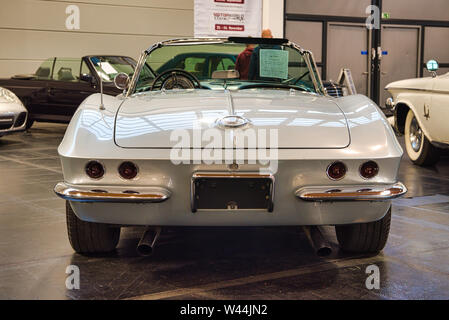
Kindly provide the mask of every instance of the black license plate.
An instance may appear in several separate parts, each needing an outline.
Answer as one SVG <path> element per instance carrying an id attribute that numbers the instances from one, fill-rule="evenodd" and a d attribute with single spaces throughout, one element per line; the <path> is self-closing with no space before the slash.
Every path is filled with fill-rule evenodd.
<path id="1" fill-rule="evenodd" d="M 237 178 L 223 177 L 194 177 L 192 183 L 192 211 L 203 210 L 246 210 L 251 209 L 266 210 L 270 212 L 273 210 L 273 194 L 274 182 L 271 177 L 241 177 Z"/>

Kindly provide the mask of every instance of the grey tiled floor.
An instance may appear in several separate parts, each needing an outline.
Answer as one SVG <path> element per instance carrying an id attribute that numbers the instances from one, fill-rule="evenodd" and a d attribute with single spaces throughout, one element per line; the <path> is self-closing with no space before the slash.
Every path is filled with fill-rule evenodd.
<path id="1" fill-rule="evenodd" d="M 52 187 L 62 177 L 56 150 L 65 130 L 66 125 L 37 123 L 30 132 L 0 138 L 0 299 L 111 299 L 134 298 L 169 299 L 420 299 L 449 299 L 449 157 L 445 155 L 435 168 L 422 168 L 413 166 L 405 155 L 400 170 L 400 178 L 409 188 L 408 198 L 395 201 L 393 208 L 393 220 L 389 241 L 383 253 L 373 257 L 349 256 L 339 251 L 332 227 L 326 230 L 336 249 L 331 258 L 321 259 L 315 256 L 305 238 L 298 228 L 198 228 L 176 228 L 165 230 L 154 257 L 141 259 L 134 251 L 142 229 L 136 228 L 123 229 L 117 252 L 106 256 L 89 257 L 75 254 L 69 244 L 66 233 L 64 202 L 53 194 Z M 79 266 L 81 274 L 81 290 L 67 290 L 65 286 L 66 267 L 71 264 Z M 381 289 L 367 290 L 365 269 L 370 263 L 379 266 L 381 273 Z"/>

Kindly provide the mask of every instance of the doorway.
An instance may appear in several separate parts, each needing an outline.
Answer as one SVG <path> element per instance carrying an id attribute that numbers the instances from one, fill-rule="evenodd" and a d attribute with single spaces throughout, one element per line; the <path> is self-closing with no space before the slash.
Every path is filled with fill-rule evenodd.
<path id="1" fill-rule="evenodd" d="M 419 68 L 420 54 L 419 47 L 421 32 L 421 28 L 417 26 L 406 26 L 382 25 L 381 47 L 383 52 L 380 65 L 380 81 L 379 104 L 383 105 L 389 94 L 384 89 L 386 85 L 392 82 L 405 79 L 415 78 L 419 77 Z"/>
<path id="2" fill-rule="evenodd" d="M 327 70 L 326 79 L 336 81 L 342 68 L 349 68 L 353 76 L 355 86 L 358 93 L 369 96 L 370 80 L 369 65 L 369 59 L 370 53 L 368 49 L 370 46 L 370 33 L 364 24 L 328 23 L 327 36 Z"/>

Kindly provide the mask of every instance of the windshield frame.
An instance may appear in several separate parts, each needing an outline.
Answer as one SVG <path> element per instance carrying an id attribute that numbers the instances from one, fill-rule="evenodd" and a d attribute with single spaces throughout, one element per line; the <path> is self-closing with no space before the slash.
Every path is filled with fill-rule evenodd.
<path id="1" fill-rule="evenodd" d="M 151 47 L 143 51 L 140 55 L 133 75 L 131 79 L 130 84 L 126 92 L 126 98 L 135 93 L 139 77 L 148 56 L 155 50 L 164 46 L 178 46 L 183 45 L 206 44 L 219 44 L 228 42 L 232 42 L 231 38 L 184 38 L 182 39 L 173 39 L 167 40 L 153 44 Z M 308 68 L 317 94 L 327 95 L 312 52 L 301 48 L 300 46 L 290 41 L 286 40 L 284 46 L 287 46 L 298 51 L 303 56 Z M 281 39 L 268 39 L 271 40 L 283 40 Z"/>

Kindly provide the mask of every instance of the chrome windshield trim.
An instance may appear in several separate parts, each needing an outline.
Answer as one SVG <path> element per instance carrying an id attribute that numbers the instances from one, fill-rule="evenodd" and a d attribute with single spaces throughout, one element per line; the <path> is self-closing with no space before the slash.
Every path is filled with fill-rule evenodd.
<path id="1" fill-rule="evenodd" d="M 136 85 L 144 64 L 146 60 L 147 55 L 148 55 L 147 51 L 143 51 L 139 57 L 133 76 L 132 76 L 130 84 L 126 93 L 126 98 L 128 97 L 135 92 Z"/>
<path id="2" fill-rule="evenodd" d="M 200 44 L 205 44 L 224 43 L 228 41 L 228 38 L 176 38 L 155 43 L 147 49 L 142 52 L 139 58 L 128 89 L 126 93 L 126 98 L 135 93 L 139 76 L 142 70 L 147 58 L 153 51 L 162 46 L 167 45 L 177 45 Z M 305 60 L 311 74 L 312 81 L 314 85 L 316 93 L 326 95 L 323 84 L 316 65 L 312 52 L 303 49 L 298 45 L 290 41 L 284 46 L 289 46 L 299 51 L 305 58 Z"/>
<path id="3" fill-rule="evenodd" d="M 407 189 L 403 183 L 398 182 L 394 184 L 384 185 L 363 185 L 353 186 L 349 185 L 341 186 L 315 186 L 300 188 L 295 192 L 295 196 L 306 201 L 357 201 L 361 200 L 366 201 L 387 201 L 404 195 L 407 191 Z"/>
<path id="4" fill-rule="evenodd" d="M 325 90 L 315 62 L 312 51 L 304 50 L 303 53 L 304 56 L 309 69 L 313 84 L 317 93 L 320 93 L 324 95 L 327 95 Z"/>
<path id="5" fill-rule="evenodd" d="M 66 200 L 81 202 L 98 202 L 121 203 L 154 203 L 166 201 L 170 196 L 170 192 L 166 189 L 158 187 L 128 187 L 96 186 L 73 186 L 61 181 L 55 186 L 54 191 L 58 196 Z"/>

